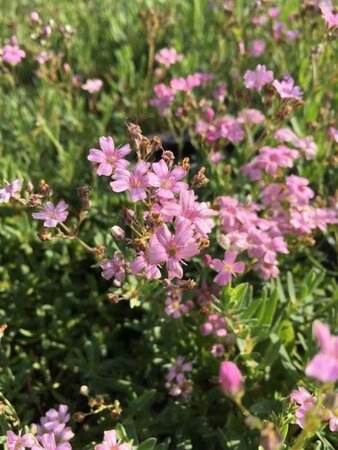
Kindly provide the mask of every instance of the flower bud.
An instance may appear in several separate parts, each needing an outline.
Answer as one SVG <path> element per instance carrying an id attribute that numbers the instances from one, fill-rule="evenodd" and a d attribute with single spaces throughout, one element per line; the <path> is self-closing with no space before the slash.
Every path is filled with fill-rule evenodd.
<path id="1" fill-rule="evenodd" d="M 113 238 L 119 240 L 123 240 L 125 237 L 125 232 L 121 227 L 117 226 L 113 226 L 111 229 L 111 234 Z"/>
<path id="2" fill-rule="evenodd" d="M 80 393 L 85 396 L 88 396 L 89 394 L 89 389 L 87 385 L 82 385 L 80 388 Z"/>
<path id="3" fill-rule="evenodd" d="M 233 362 L 229 361 L 225 361 L 221 363 L 219 374 L 220 380 L 220 384 L 222 389 L 226 395 L 233 399 L 237 399 L 241 394 L 243 389 L 242 382 L 242 375 L 238 367 Z"/>

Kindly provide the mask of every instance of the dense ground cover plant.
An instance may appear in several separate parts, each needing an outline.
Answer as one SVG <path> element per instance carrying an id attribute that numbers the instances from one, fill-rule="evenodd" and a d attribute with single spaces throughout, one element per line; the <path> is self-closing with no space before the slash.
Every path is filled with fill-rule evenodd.
<path id="1" fill-rule="evenodd" d="M 0 188 L 1 245 L 0 314 L 0 440 L 9 450 L 30 448 L 51 450 L 82 449 L 267 449 L 337 448 L 338 403 L 335 385 L 338 379 L 336 234 L 337 94 L 333 65 L 337 44 L 337 13 L 330 1 L 167 1 L 103 2 L 77 0 L 76 5 L 65 1 L 42 3 L 12 2 L 1 16 L 0 83 L 3 119 L 0 124 L 1 183 Z"/>

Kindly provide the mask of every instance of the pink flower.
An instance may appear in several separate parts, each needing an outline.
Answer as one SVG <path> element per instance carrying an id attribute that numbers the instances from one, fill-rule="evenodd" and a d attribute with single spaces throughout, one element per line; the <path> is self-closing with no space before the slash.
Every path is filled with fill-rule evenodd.
<path id="1" fill-rule="evenodd" d="M 89 79 L 82 85 L 82 89 L 92 94 L 97 92 L 100 91 L 103 85 L 103 83 L 101 79 Z"/>
<path id="2" fill-rule="evenodd" d="M 300 405 L 295 414 L 297 421 L 298 425 L 303 429 L 305 425 L 306 415 L 307 411 L 313 407 L 316 402 L 316 397 L 312 396 L 305 388 L 301 387 L 293 391 L 290 395 L 290 399 Z"/>
<path id="3" fill-rule="evenodd" d="M 175 381 L 180 384 L 182 384 L 185 380 L 186 379 L 184 374 L 188 372 L 192 371 L 192 364 L 189 362 L 185 362 L 185 357 L 179 355 L 176 359 L 175 363 L 171 365 L 167 374 L 166 375 L 166 380 L 170 382 Z"/>
<path id="4" fill-rule="evenodd" d="M 265 118 L 265 117 L 259 110 L 255 109 L 243 109 L 240 114 L 239 117 L 238 121 L 241 123 L 254 124 L 260 124 L 264 122 Z"/>
<path id="5" fill-rule="evenodd" d="M 166 86 L 163 82 L 159 84 L 155 85 L 154 90 L 155 94 L 155 98 L 151 99 L 149 102 L 150 104 L 158 109 L 160 116 L 166 116 L 169 110 L 169 106 L 173 103 L 175 96 L 175 90 L 170 87 Z"/>
<path id="6" fill-rule="evenodd" d="M 99 265 L 102 269 L 102 277 L 108 280 L 114 277 L 118 282 L 123 282 L 125 278 L 125 260 L 120 252 L 115 252 L 114 258 L 110 260 L 106 259 Z"/>
<path id="7" fill-rule="evenodd" d="M 308 179 L 294 175 L 289 175 L 286 180 L 286 198 L 292 205 L 297 206 L 303 206 L 309 203 L 310 199 L 314 197 L 314 191 L 308 187 L 309 183 Z"/>
<path id="8" fill-rule="evenodd" d="M 185 177 L 186 171 L 182 167 L 178 166 L 174 167 L 170 172 L 168 167 L 163 159 L 158 162 L 152 164 L 152 168 L 153 172 L 148 173 L 148 182 L 150 186 L 157 188 L 156 193 L 160 198 L 169 199 L 174 198 L 174 192 L 177 193 L 188 188 L 188 186 L 185 182 L 178 181 Z"/>
<path id="9" fill-rule="evenodd" d="M 264 53 L 266 46 L 265 41 L 260 39 L 258 40 L 254 40 L 251 45 L 249 52 L 250 52 L 250 56 L 254 57 L 258 57 L 262 55 Z"/>
<path id="10" fill-rule="evenodd" d="M 183 278 L 183 270 L 181 266 L 182 260 L 192 257 L 199 253 L 199 249 L 194 238 L 190 223 L 187 219 L 181 218 L 176 218 L 175 223 L 175 234 L 172 234 L 169 230 L 166 224 L 165 224 L 158 228 L 155 235 L 150 239 L 149 246 L 149 255 L 154 264 L 160 264 L 165 262 L 167 267 L 169 278 L 175 278 L 173 277 Z"/>
<path id="11" fill-rule="evenodd" d="M 185 190 L 180 193 L 179 203 L 168 203 L 163 207 L 162 212 L 163 214 L 172 215 L 187 219 L 193 224 L 198 232 L 203 235 L 209 234 L 214 226 L 214 222 L 212 218 L 215 214 L 215 212 L 209 208 L 205 202 L 200 203 L 195 200 L 195 193 L 191 190 Z"/>
<path id="12" fill-rule="evenodd" d="M 16 179 L 9 183 L 5 183 L 4 187 L 0 189 L 0 204 L 2 203 L 6 203 L 11 199 L 9 198 L 13 198 L 17 197 L 21 190 L 22 186 L 22 180 L 20 179 Z"/>
<path id="13" fill-rule="evenodd" d="M 38 445 L 33 445 L 32 450 L 71 450 L 72 448 L 70 444 L 68 442 L 56 443 L 56 441 L 54 433 L 46 433 L 39 437 L 40 444 Z"/>
<path id="14" fill-rule="evenodd" d="M 329 29 L 332 28 L 338 27 L 338 13 L 333 12 L 332 2 L 329 0 L 323 0 L 319 3 L 319 7 L 321 11 L 327 25 Z"/>
<path id="15" fill-rule="evenodd" d="M 219 358 L 223 357 L 224 353 L 225 353 L 225 349 L 223 345 L 221 344 L 214 344 L 211 349 L 211 353 L 215 358 Z"/>
<path id="16" fill-rule="evenodd" d="M 131 262 L 130 266 L 131 272 L 135 275 L 141 272 L 143 272 L 146 279 L 158 279 L 161 277 L 161 273 L 157 265 L 151 262 L 148 248 L 145 252 L 141 251 L 138 253 L 134 261 Z"/>
<path id="17" fill-rule="evenodd" d="M 8 45 L 10 44 L 6 45 L 2 48 L 2 61 L 11 65 L 14 66 L 21 62 L 21 60 L 25 58 L 26 54 L 24 50 L 22 50 L 19 46 L 15 45 Z"/>
<path id="18" fill-rule="evenodd" d="M 192 305 L 191 302 L 183 303 L 182 304 L 182 300 L 181 296 L 169 296 L 165 301 L 165 312 L 167 316 L 171 316 L 175 319 L 177 319 L 188 313 L 191 309 Z"/>
<path id="19" fill-rule="evenodd" d="M 317 151 L 317 147 L 314 141 L 312 136 L 307 136 L 303 138 L 300 137 L 289 128 L 281 128 L 275 132 L 274 137 L 279 140 L 290 143 L 301 151 L 304 155 L 307 160 L 313 159 Z"/>
<path id="20" fill-rule="evenodd" d="M 282 81 L 274 80 L 272 84 L 275 88 L 282 99 L 297 99 L 297 100 L 301 99 L 303 94 L 301 90 L 298 86 L 295 86 L 293 78 L 290 76 L 286 76 Z"/>
<path id="21" fill-rule="evenodd" d="M 336 382 L 338 379 L 338 336 L 331 335 L 329 326 L 319 321 L 315 321 L 313 324 L 313 333 L 320 345 L 321 349 L 319 353 L 307 364 L 305 371 L 306 375 L 319 381 L 324 382 Z"/>
<path id="22" fill-rule="evenodd" d="M 331 126 L 328 130 L 328 135 L 333 138 L 336 143 L 338 143 L 338 128 L 332 127 Z"/>
<path id="23" fill-rule="evenodd" d="M 130 444 L 124 443 L 125 444 L 118 443 L 120 442 L 118 439 L 117 434 L 115 430 L 104 431 L 104 440 L 102 444 L 99 444 L 95 446 L 95 450 L 132 450 L 132 448 Z"/>
<path id="24" fill-rule="evenodd" d="M 207 320 L 205 323 L 200 326 L 200 331 L 203 336 L 208 335 L 212 333 L 217 337 L 225 337 L 227 334 L 225 319 L 218 314 L 216 313 L 212 313 L 208 315 Z"/>
<path id="25" fill-rule="evenodd" d="M 120 148 L 116 149 L 114 143 L 113 138 L 109 136 L 110 137 L 101 137 L 99 140 L 101 150 L 94 148 L 90 149 L 87 159 L 92 162 L 100 164 L 97 169 L 97 174 L 101 176 L 109 176 L 117 169 L 126 169 L 130 163 L 127 160 L 123 159 L 124 156 L 130 153 L 131 149 L 129 144 L 124 145 Z"/>
<path id="26" fill-rule="evenodd" d="M 228 284 L 231 280 L 233 275 L 237 273 L 241 273 L 245 270 L 245 266 L 243 262 L 235 262 L 237 254 L 234 252 L 224 252 L 224 260 L 213 259 L 209 266 L 214 270 L 218 272 L 218 275 L 213 279 L 216 283 L 222 286 Z"/>
<path id="27" fill-rule="evenodd" d="M 43 52 L 40 52 L 36 58 L 35 58 L 37 62 L 41 65 L 50 60 L 52 56 L 52 54 L 48 52 L 44 51 L 41 51 Z"/>
<path id="28" fill-rule="evenodd" d="M 65 222 L 69 214 L 67 210 L 69 205 L 62 200 L 55 206 L 51 202 L 47 202 L 42 210 L 38 212 L 32 214 L 33 218 L 39 220 L 44 220 L 43 227 L 56 227 L 57 224 Z"/>
<path id="29" fill-rule="evenodd" d="M 30 14 L 30 18 L 33 23 L 39 23 L 40 21 L 40 17 L 38 13 L 39 12 L 33 11 Z"/>
<path id="30" fill-rule="evenodd" d="M 278 183 L 273 183 L 264 187 L 262 195 L 262 203 L 265 205 L 269 205 L 275 207 L 279 207 L 281 202 L 285 199 L 285 194 L 282 188 L 282 185 Z"/>
<path id="31" fill-rule="evenodd" d="M 155 60 L 162 64 L 168 68 L 169 67 L 173 64 L 182 60 L 183 59 L 183 55 L 177 53 L 176 49 L 172 48 L 164 48 L 155 54 Z"/>
<path id="32" fill-rule="evenodd" d="M 6 439 L 6 443 L 8 450 L 24 450 L 27 448 L 32 448 L 32 447 L 36 442 L 36 441 L 32 434 L 28 433 L 25 434 L 21 436 L 20 435 L 16 435 L 13 431 L 7 431 Z"/>
<path id="33" fill-rule="evenodd" d="M 330 412 L 329 427 L 330 431 L 334 432 L 338 432 L 338 416 L 336 415 L 332 412 Z"/>
<path id="34" fill-rule="evenodd" d="M 134 202 L 145 199 L 147 195 L 145 189 L 149 187 L 148 174 L 148 170 L 151 164 L 141 160 L 139 160 L 135 167 L 133 172 L 129 172 L 128 170 L 124 169 L 117 169 L 113 177 L 115 181 L 111 182 L 110 185 L 114 192 L 122 192 L 128 190 L 130 194 L 131 200 Z"/>
<path id="35" fill-rule="evenodd" d="M 258 65 L 254 71 L 249 70 L 245 72 L 244 79 L 244 84 L 246 88 L 251 89 L 256 89 L 259 93 L 265 85 L 271 83 L 273 80 L 273 72 L 265 69 L 267 68 L 263 65 Z"/>
<path id="36" fill-rule="evenodd" d="M 221 363 L 219 373 L 220 383 L 221 387 L 225 394 L 234 399 L 240 394 L 243 388 L 242 377 L 241 372 L 235 363 L 229 361 L 225 361 Z"/>

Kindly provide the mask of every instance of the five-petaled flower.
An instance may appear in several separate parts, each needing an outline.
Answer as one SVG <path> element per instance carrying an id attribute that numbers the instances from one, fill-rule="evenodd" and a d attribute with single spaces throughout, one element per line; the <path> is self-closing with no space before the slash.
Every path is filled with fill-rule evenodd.
<path id="1" fill-rule="evenodd" d="M 39 220 L 44 220 L 43 226 L 50 228 L 55 227 L 60 223 L 65 222 L 69 214 L 67 210 L 69 206 L 62 199 L 55 207 L 52 202 L 47 202 L 42 210 L 38 212 L 32 214 L 33 218 Z"/>
<path id="2" fill-rule="evenodd" d="M 242 262 L 235 262 L 237 256 L 237 252 L 224 252 L 224 260 L 217 259 L 213 259 L 210 264 L 211 268 L 218 272 L 218 273 L 214 279 L 215 282 L 220 285 L 224 285 L 228 284 L 231 280 L 233 275 L 237 273 L 242 273 L 245 268 L 245 264 Z"/>
<path id="3" fill-rule="evenodd" d="M 98 165 L 97 172 L 98 175 L 110 176 L 116 169 L 126 169 L 130 162 L 122 158 L 130 153 L 131 149 L 129 143 L 121 147 L 116 149 L 112 137 L 101 137 L 99 140 L 101 150 L 93 148 L 89 150 L 89 154 L 87 159 L 92 162 L 100 164 Z"/>

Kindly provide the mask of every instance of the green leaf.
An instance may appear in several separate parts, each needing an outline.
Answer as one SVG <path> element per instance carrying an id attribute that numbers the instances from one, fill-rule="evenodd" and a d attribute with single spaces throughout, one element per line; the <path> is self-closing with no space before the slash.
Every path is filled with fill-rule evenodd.
<path id="1" fill-rule="evenodd" d="M 156 444 L 157 440 L 154 438 L 149 438 L 137 447 L 138 450 L 153 450 Z"/>

